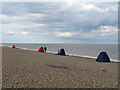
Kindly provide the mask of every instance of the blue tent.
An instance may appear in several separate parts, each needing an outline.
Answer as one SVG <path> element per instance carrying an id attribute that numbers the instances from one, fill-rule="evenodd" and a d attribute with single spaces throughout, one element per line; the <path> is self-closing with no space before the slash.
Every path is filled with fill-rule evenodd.
<path id="1" fill-rule="evenodd" d="M 101 52 L 97 58 L 96 61 L 99 62 L 110 62 L 110 60 L 106 52 Z"/>
<path id="2" fill-rule="evenodd" d="M 59 53 L 59 55 L 66 55 L 65 52 L 66 51 L 62 48 Z"/>

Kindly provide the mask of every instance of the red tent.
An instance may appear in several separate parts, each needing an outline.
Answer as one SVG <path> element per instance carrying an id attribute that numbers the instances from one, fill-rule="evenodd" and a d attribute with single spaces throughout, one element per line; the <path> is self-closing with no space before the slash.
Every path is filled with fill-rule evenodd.
<path id="1" fill-rule="evenodd" d="M 12 48 L 16 48 L 14 44 L 12 47 Z"/>
<path id="2" fill-rule="evenodd" d="M 40 52 L 44 52 L 44 51 L 43 47 L 39 47 L 41 48 L 37 51 Z"/>

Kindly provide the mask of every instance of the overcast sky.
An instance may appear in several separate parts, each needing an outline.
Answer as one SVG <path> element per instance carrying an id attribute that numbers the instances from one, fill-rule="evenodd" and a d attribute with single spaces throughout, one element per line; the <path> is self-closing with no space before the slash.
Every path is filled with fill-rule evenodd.
<path id="1" fill-rule="evenodd" d="M 19 3 L 11 2 L 3 2 L 2 5 L 2 33 L 3 39 L 2 37 L 3 42 L 14 43 L 19 42 L 23 43 L 27 42 L 34 43 L 117 43 L 118 41 L 118 28 L 117 30 L 118 22 L 118 3 L 116 2 L 106 2 L 97 3 L 99 2 L 87 3 L 83 3 L 75 2 L 77 3 L 69 2 L 41 2 L 25 2 L 17 2 Z"/>

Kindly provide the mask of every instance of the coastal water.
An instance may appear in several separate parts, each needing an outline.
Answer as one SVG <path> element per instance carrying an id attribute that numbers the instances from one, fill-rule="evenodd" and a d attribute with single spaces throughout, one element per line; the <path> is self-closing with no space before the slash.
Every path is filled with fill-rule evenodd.
<path id="1" fill-rule="evenodd" d="M 97 58 L 97 57 L 101 51 L 106 51 L 112 62 L 113 61 L 119 61 L 118 58 L 118 45 L 116 44 L 41 44 L 25 43 L 17 43 L 15 44 L 17 48 L 28 49 L 33 50 L 37 50 L 41 47 L 42 47 L 46 46 L 47 48 L 47 50 L 48 52 L 57 53 L 58 50 L 62 48 L 64 48 L 67 55 L 81 56 L 84 57 Z M 10 46 L 10 47 L 14 44 L 10 43 L 3 43 L 2 45 L 6 46 Z"/>

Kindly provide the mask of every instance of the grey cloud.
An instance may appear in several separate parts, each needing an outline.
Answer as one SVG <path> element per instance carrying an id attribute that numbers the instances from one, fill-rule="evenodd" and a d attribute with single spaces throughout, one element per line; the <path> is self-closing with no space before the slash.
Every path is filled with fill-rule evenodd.
<path id="1" fill-rule="evenodd" d="M 12 19 L 3 20 L 3 24 L 17 23 L 29 27 L 25 27 L 20 31 L 27 31 L 39 33 L 40 32 L 49 32 L 49 33 L 57 31 L 67 32 L 68 31 L 73 32 L 71 31 L 77 32 L 79 33 L 80 31 L 87 32 L 92 31 L 90 30 L 96 29 L 102 25 L 106 25 L 115 26 L 117 25 L 117 11 L 116 11 L 110 8 L 113 6 L 117 6 L 117 3 L 85 3 L 88 4 L 92 4 L 99 8 L 104 9 L 109 8 L 109 10 L 105 12 L 101 12 L 96 10 L 87 10 L 87 11 L 81 8 L 84 3 L 78 3 L 72 6 L 67 6 L 67 4 L 65 3 L 51 3 L 40 2 L 34 3 L 27 2 L 25 3 L 8 3 L 4 2 L 3 4 L 2 2 L 2 7 L 3 11 L 2 14 Z M 31 18 L 28 16 L 28 18 L 19 20 L 13 19 L 11 18 L 15 16 L 24 17 L 24 15 L 28 15 L 30 14 L 42 14 L 45 16 L 41 18 L 42 17 Z M 84 40 L 84 38 L 82 38 L 76 35 L 77 36 L 72 39 Z M 33 23 L 40 24 L 44 24 L 44 26 L 36 26 L 32 25 Z M 52 34 L 51 33 L 50 38 L 57 38 Z M 71 39 L 70 36 L 69 38 Z"/>

